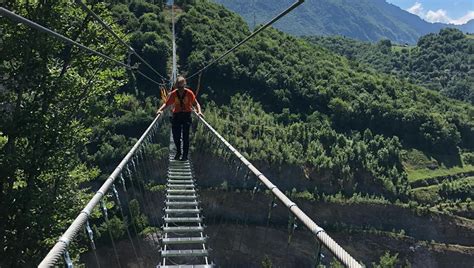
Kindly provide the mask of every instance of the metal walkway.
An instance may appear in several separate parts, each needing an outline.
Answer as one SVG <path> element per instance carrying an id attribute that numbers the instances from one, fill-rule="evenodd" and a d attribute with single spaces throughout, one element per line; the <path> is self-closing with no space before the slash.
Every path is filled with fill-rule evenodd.
<path id="1" fill-rule="evenodd" d="M 163 235 L 161 241 L 161 253 L 162 263 L 157 267 L 178 267 L 182 268 L 189 267 L 209 268 L 213 266 L 209 262 L 208 257 L 209 251 L 206 245 L 207 238 L 204 234 L 203 218 L 201 214 L 196 186 L 191 163 L 189 160 L 185 161 L 174 160 L 173 157 L 176 151 L 174 144 L 170 140 L 170 155 L 164 211 L 165 215 L 163 219 L 164 224 L 162 228 Z"/>

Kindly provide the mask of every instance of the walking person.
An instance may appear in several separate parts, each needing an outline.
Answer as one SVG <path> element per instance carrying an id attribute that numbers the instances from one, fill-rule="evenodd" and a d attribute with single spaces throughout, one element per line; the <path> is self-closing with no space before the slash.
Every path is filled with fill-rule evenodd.
<path id="1" fill-rule="evenodd" d="M 189 135 L 191 124 L 191 114 L 193 106 L 195 104 L 198 115 L 202 116 L 201 108 L 192 90 L 186 88 L 186 78 L 179 76 L 176 82 L 176 89 L 169 94 L 165 103 L 157 110 L 157 114 L 161 114 L 166 107 L 173 105 L 172 116 L 172 130 L 173 138 L 177 151 L 174 159 L 184 161 L 188 160 L 189 144 Z M 183 143 L 183 149 L 181 153 L 181 136 Z"/>

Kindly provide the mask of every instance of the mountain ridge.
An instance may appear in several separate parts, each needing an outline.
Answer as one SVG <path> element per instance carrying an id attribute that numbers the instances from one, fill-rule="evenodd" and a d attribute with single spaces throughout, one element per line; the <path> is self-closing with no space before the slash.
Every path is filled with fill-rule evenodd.
<path id="1" fill-rule="evenodd" d="M 388 3 L 384 0 L 363 0 L 359 1 L 339 0 L 319 0 L 317 1 L 307 1 L 284 18 L 275 24 L 275 28 L 294 35 L 301 36 L 324 35 L 339 35 L 349 37 L 363 41 L 378 41 L 384 39 L 389 39 L 397 43 L 406 43 L 413 44 L 417 42 L 418 38 L 429 33 L 437 32 L 446 27 L 456 28 L 466 32 L 474 32 L 474 21 L 472 20 L 463 25 L 458 25 L 428 22 L 415 15 L 408 12 L 395 5 Z M 250 26 L 263 23 L 291 4 L 294 0 L 284 0 L 277 3 L 269 0 L 253 1 L 249 4 L 233 0 L 213 0 L 239 14 L 245 19 Z"/>

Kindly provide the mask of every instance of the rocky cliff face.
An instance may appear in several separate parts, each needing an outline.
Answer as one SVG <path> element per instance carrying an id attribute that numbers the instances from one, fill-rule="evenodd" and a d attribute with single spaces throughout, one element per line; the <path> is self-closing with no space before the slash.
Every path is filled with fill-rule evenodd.
<path id="1" fill-rule="evenodd" d="M 270 261 L 277 267 L 311 267 L 315 263 L 316 241 L 309 231 L 300 222 L 289 242 L 288 227 L 288 209 L 280 204 L 272 208 L 270 220 L 268 216 L 272 198 L 261 186 L 254 195 L 251 190 L 255 184 L 255 179 L 250 178 L 247 182 L 247 190 L 243 189 L 245 172 L 237 172 L 221 161 L 210 157 L 201 157 L 194 160 L 197 180 L 205 218 L 206 232 L 210 239 L 209 244 L 212 250 L 212 260 L 220 267 L 261 267 L 263 260 Z M 317 223 L 322 227 L 342 246 L 357 259 L 368 265 L 377 261 L 387 251 L 398 254 L 400 260 L 407 260 L 414 267 L 471 267 L 474 256 L 474 222 L 470 219 L 430 212 L 418 213 L 409 208 L 390 204 L 372 204 L 366 203 L 348 204 L 292 198 L 300 208 Z M 265 166 L 262 170 L 282 190 L 290 191 L 294 188 L 302 190 L 314 187 L 314 181 L 308 173 L 297 167 L 274 168 Z M 155 266 L 159 261 L 159 247 L 149 235 L 141 244 L 145 257 L 139 260 L 144 267 Z M 121 261 L 129 267 L 138 267 L 130 244 L 125 240 L 117 244 Z M 110 267 L 115 265 L 114 253 L 108 244 L 98 248 L 101 266 Z M 154 191 L 152 199 L 156 208 L 161 208 L 164 201 L 163 193 Z M 161 209 L 156 209 L 154 214 L 148 211 L 147 216 L 155 222 L 160 222 L 162 215 Z M 82 258 L 88 267 L 95 266 L 94 254 L 88 253 Z M 324 249 L 322 263 L 329 264 L 332 260 L 332 254 Z M 165 182 L 163 174 L 157 174 L 161 183 Z"/>
<path id="2" fill-rule="evenodd" d="M 295 200 L 300 207 L 329 233 L 334 239 L 357 259 L 366 264 L 377 261 L 386 251 L 399 254 L 399 259 L 409 261 L 413 267 L 471 267 L 474 256 L 474 226 L 471 220 L 434 214 L 418 215 L 409 209 L 388 205 L 340 204 Z M 316 242 L 308 230 L 299 223 L 288 245 L 288 210 L 280 204 L 272 209 L 271 219 L 268 221 L 270 197 L 264 193 L 256 193 L 253 199 L 251 192 L 227 192 L 218 190 L 202 189 L 200 193 L 207 227 L 205 232 L 210 238 L 209 245 L 212 250 L 212 259 L 220 267 L 260 267 L 263 260 L 267 258 L 277 267 L 310 267 L 315 263 Z M 154 266 L 159 260 L 159 247 L 150 236 L 140 243 L 145 256 L 139 260 L 145 267 Z M 138 267 L 130 244 L 125 240 L 117 244 L 121 262 L 127 263 L 127 267 Z M 110 246 L 105 245 L 99 249 L 101 266 L 110 267 L 115 265 L 115 258 Z M 83 260 L 89 268 L 96 264 L 92 253 L 83 255 Z M 329 264 L 332 260 L 332 254 L 324 249 L 322 264 Z M 157 194 L 154 199 L 158 203 L 163 200 L 163 194 Z M 161 218 L 161 214 L 156 215 L 148 214 L 149 217 Z"/>

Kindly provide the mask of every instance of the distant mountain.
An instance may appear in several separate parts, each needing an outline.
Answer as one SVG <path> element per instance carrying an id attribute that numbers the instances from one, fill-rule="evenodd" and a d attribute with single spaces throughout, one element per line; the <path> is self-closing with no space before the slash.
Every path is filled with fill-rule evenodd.
<path id="1" fill-rule="evenodd" d="M 474 19 L 469 21 L 466 24 L 458 26 L 458 28 L 464 32 L 473 33 L 474 33 Z"/>
<path id="2" fill-rule="evenodd" d="M 383 0 L 308 0 L 274 26 L 279 29 L 290 34 L 302 36 L 323 35 L 340 35 L 364 41 L 377 41 L 383 39 L 389 39 L 397 43 L 407 43 L 414 44 L 422 36 L 426 34 L 436 32 L 445 27 L 455 27 L 468 32 L 474 32 L 474 22 L 472 21 L 465 25 L 457 26 L 439 23 L 430 23 L 423 20 L 421 18 Z M 255 24 L 262 24 L 295 1 L 293 0 L 252 0 L 248 1 L 234 0 L 213 0 L 242 15 L 251 27 Z"/>

